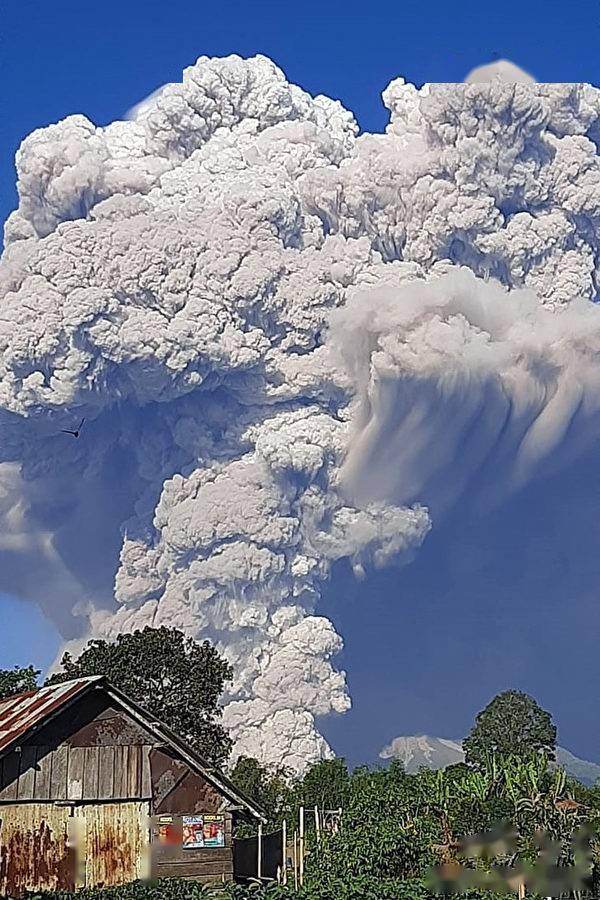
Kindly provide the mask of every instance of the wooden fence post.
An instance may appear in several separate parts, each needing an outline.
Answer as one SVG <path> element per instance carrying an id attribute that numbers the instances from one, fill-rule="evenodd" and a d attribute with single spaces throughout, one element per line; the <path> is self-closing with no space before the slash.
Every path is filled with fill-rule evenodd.
<path id="1" fill-rule="evenodd" d="M 262 829 L 263 827 L 262 822 L 259 822 L 258 828 L 257 851 L 257 876 L 259 880 L 262 878 Z"/>

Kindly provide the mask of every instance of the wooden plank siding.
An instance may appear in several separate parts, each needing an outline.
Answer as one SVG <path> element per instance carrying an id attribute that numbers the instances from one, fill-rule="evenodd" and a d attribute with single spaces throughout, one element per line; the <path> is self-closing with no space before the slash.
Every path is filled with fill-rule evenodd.
<path id="1" fill-rule="evenodd" d="M 81 801 L 83 798 L 83 792 L 85 761 L 85 748 L 73 748 L 67 747 L 68 752 L 67 765 L 67 778 L 66 793 L 64 797 L 58 797 L 53 799 L 60 800 L 66 800 Z"/>
<path id="2" fill-rule="evenodd" d="M 20 755 L 14 752 L 0 760 L 0 801 L 12 802 L 16 800 L 19 780 Z"/>
<path id="3" fill-rule="evenodd" d="M 34 787 L 34 799 L 38 801 L 47 801 L 51 799 L 52 752 L 50 748 L 40 747 L 36 749 L 36 764 Z"/>
<path id="4" fill-rule="evenodd" d="M 223 799 L 218 792 L 201 777 L 193 772 L 165 748 L 155 748 L 150 755 L 153 790 L 153 815 L 157 817 L 169 815 L 181 824 L 181 818 L 185 815 L 222 814 L 225 819 L 225 846 L 221 848 L 201 848 L 193 849 L 171 848 L 168 854 L 161 853 L 159 847 L 153 846 L 152 863 L 152 877 L 184 877 L 207 882 L 233 879 L 234 865 L 233 860 L 232 815 L 226 811 Z"/>
<path id="5" fill-rule="evenodd" d="M 50 798 L 59 800 L 66 799 L 68 795 L 68 776 L 69 748 L 66 746 L 60 746 L 51 754 L 51 781 Z"/>
<path id="6" fill-rule="evenodd" d="M 22 801 L 35 799 L 35 780 L 36 768 L 37 748 L 25 746 L 20 755 L 19 780 L 17 791 L 17 800 Z"/>
<path id="7" fill-rule="evenodd" d="M 218 860 L 200 859 L 193 860 L 187 859 L 171 860 L 153 868 L 153 878 L 183 878 L 208 883 L 223 881 L 232 881 L 234 872 L 233 861 L 233 853 L 222 855 Z"/>
<path id="8" fill-rule="evenodd" d="M 114 748 L 115 755 L 114 758 L 114 770 L 113 793 L 113 797 L 126 797 L 128 789 L 128 781 L 127 777 L 128 767 L 128 746 L 118 746 Z"/>
<path id="9" fill-rule="evenodd" d="M 100 754 L 97 747 L 87 747 L 84 751 L 83 788 L 82 799 L 89 801 L 98 799 L 99 768 Z"/>
<path id="10" fill-rule="evenodd" d="M 76 747 L 64 745 L 56 748 L 25 746 L 20 753 L 13 752 L 0 760 L 0 803 L 45 801 L 71 802 L 129 800 L 150 800 L 152 796 L 150 761 L 151 746 L 138 745 L 114 747 L 110 746 Z"/>
<path id="11" fill-rule="evenodd" d="M 215 814 L 220 812 L 223 800 L 219 793 L 204 779 L 190 771 L 189 767 L 164 750 L 156 748 L 150 752 L 151 777 L 152 778 L 155 814 L 199 814 L 204 813 Z"/>
<path id="12" fill-rule="evenodd" d="M 100 800 L 108 800 L 114 798 L 115 772 L 115 747 L 105 747 L 99 756 L 98 775 L 98 788 L 97 795 Z"/>

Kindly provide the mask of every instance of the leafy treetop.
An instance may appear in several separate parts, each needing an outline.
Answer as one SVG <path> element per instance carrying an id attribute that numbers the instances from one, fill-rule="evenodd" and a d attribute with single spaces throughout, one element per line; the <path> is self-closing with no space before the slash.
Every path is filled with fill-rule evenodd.
<path id="1" fill-rule="evenodd" d="M 82 677 L 104 674 L 111 683 L 168 726 L 214 765 L 223 765 L 231 751 L 231 740 L 218 720 L 222 713 L 219 702 L 225 683 L 232 678 L 232 669 L 209 642 L 198 643 L 176 629 L 147 627 L 130 634 L 120 634 L 114 642 L 92 639 L 77 659 L 65 652 L 61 662 L 62 671 L 49 678 L 46 685 Z"/>
<path id="2" fill-rule="evenodd" d="M 0 669 L 0 700 L 26 692 L 37 689 L 37 679 L 41 672 L 32 666 L 26 668 L 16 667 L 13 669 Z"/>
<path id="3" fill-rule="evenodd" d="M 542 709 L 532 697 L 520 691 L 510 690 L 499 694 L 477 715 L 475 723 L 469 735 L 463 742 L 466 761 L 469 765 L 482 768 L 490 757 L 495 756 L 500 759 L 515 757 L 525 760 L 543 752 L 551 759 L 555 758 L 556 728 L 549 713 Z"/>

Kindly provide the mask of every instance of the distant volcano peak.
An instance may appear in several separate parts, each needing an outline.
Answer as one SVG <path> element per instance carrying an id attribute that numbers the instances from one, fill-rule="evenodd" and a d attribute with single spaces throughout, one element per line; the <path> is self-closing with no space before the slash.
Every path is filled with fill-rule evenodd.
<path id="1" fill-rule="evenodd" d="M 441 769 L 464 761 L 464 752 L 460 741 L 421 734 L 409 736 L 398 736 L 382 749 L 379 755 L 381 759 L 387 760 L 395 758 L 400 760 L 408 773 L 416 773 L 420 768 Z M 594 784 L 600 777 L 600 765 L 577 757 L 565 748 L 556 747 L 556 762 L 566 770 L 567 774 L 589 786 Z"/>

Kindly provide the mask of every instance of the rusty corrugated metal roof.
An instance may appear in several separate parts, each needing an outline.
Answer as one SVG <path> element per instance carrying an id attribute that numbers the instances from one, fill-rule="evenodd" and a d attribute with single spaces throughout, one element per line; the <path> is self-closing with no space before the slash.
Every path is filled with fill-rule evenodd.
<path id="1" fill-rule="evenodd" d="M 58 711 L 79 694 L 93 684 L 104 680 L 102 676 L 93 676 L 49 686 L 14 696 L 0 701 L 0 755 L 36 726 L 46 721 L 49 716 Z"/>

